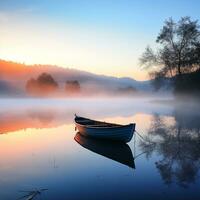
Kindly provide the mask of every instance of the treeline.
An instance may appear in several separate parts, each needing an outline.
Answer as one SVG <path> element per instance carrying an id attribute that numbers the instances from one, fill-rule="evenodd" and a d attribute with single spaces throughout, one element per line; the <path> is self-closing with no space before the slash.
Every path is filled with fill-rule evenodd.
<path id="1" fill-rule="evenodd" d="M 26 82 L 26 90 L 28 94 L 35 96 L 47 96 L 55 94 L 58 94 L 62 90 L 59 85 L 50 74 L 46 73 L 43 73 L 37 77 L 37 79 L 32 78 Z M 75 81 L 66 81 L 65 84 L 63 93 L 64 92 L 69 95 L 77 95 L 79 94 L 81 89 L 80 84 L 77 80 L 73 80 Z"/>
<path id="2" fill-rule="evenodd" d="M 182 17 L 177 23 L 172 19 L 166 20 L 163 27 L 157 37 L 156 42 L 159 45 L 156 51 L 153 50 L 148 46 L 143 54 L 140 59 L 142 65 L 146 68 L 150 69 L 150 75 L 154 81 L 154 86 L 158 89 L 166 84 L 166 79 L 171 81 L 174 89 L 174 93 L 176 96 L 189 95 L 193 95 L 200 96 L 200 32 L 200 26 L 197 20 L 193 20 L 189 17 Z"/>
<path id="3" fill-rule="evenodd" d="M 177 96 L 185 94 L 197 97 L 200 97 L 200 70 L 197 70 L 197 71 L 189 73 L 183 74 L 181 78 L 179 77 L 175 77 L 174 81 L 173 79 L 174 89 L 174 94 Z"/>

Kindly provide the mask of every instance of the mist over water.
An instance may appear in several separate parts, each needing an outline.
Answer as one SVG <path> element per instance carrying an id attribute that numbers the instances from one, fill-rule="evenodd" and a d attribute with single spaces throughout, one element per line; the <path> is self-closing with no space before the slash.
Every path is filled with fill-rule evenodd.
<path id="1" fill-rule="evenodd" d="M 96 0 L 85 1 L 81 0 L 50 1 L 0 0 L 0 141 L 0 200 L 134 200 L 200 200 L 200 34 L 199 11 L 200 1 L 172 1 Z"/>
<path id="2" fill-rule="evenodd" d="M 0 164 L 0 199 L 16 199 L 26 195 L 22 191 L 29 191 L 37 189 L 48 189 L 40 194 L 41 199 L 84 199 L 93 198 L 102 199 L 132 199 L 136 197 L 140 199 L 150 198 L 165 199 L 199 199 L 199 188 L 200 181 L 199 177 L 200 159 L 200 106 L 189 102 L 185 104 L 178 104 L 164 98 L 157 100 L 153 98 L 106 98 L 34 99 L 28 99 L 0 99 L 0 155 L 1 159 Z M 75 114 L 95 119 L 123 124 L 136 123 L 136 129 L 145 140 L 142 140 L 136 133 L 128 146 L 120 147 L 121 151 L 117 158 L 112 157 L 113 152 L 106 152 L 110 157 L 103 156 L 101 151 L 106 148 L 104 143 L 95 144 L 99 152 L 93 153 L 89 141 L 79 141 L 80 143 L 74 140 L 76 133 L 73 120 Z M 135 170 L 121 161 L 126 157 L 131 162 L 130 151 L 133 155 Z"/>

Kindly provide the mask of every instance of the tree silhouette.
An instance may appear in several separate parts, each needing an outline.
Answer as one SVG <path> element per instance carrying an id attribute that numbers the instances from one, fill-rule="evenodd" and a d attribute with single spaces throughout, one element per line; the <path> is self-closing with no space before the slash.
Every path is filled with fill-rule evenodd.
<path id="1" fill-rule="evenodd" d="M 54 92 L 58 89 L 58 85 L 57 83 L 50 74 L 46 73 L 42 73 L 36 80 L 32 78 L 31 79 L 27 81 L 26 88 L 27 92 L 34 95 L 46 95 L 50 94 Z"/>
<path id="2" fill-rule="evenodd" d="M 52 87 L 53 88 L 57 88 L 58 86 L 58 85 L 50 74 L 46 73 L 42 73 L 37 79 L 37 83 L 41 86 L 47 86 L 47 85 Z"/>
<path id="3" fill-rule="evenodd" d="M 68 94 L 76 94 L 80 92 L 80 83 L 76 80 L 74 81 L 66 81 L 65 85 L 65 89 Z"/>
<path id="4" fill-rule="evenodd" d="M 157 83 L 157 87 L 161 86 L 163 78 L 168 77 L 176 77 L 175 81 L 176 80 L 182 84 L 182 79 L 180 78 L 182 74 L 189 73 L 200 70 L 200 32 L 199 28 L 198 21 L 193 21 L 188 17 L 183 17 L 177 22 L 173 21 L 173 19 L 166 20 L 163 27 L 158 35 L 156 42 L 159 44 L 160 48 L 155 52 L 148 46 L 143 54 L 140 59 L 141 64 L 147 68 L 151 67 L 152 71 L 150 72 L 150 76 L 155 79 L 156 83 Z"/>

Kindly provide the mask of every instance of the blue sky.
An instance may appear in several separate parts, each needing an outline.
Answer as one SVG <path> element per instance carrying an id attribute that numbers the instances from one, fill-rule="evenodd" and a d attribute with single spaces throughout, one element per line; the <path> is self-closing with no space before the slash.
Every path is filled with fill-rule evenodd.
<path id="1" fill-rule="evenodd" d="M 156 37 L 162 27 L 164 20 L 172 17 L 176 20 L 183 16 L 190 16 L 194 19 L 200 19 L 200 1 L 196 0 L 173 0 L 166 1 L 162 0 L 78 0 L 0 0 L 0 50 L 2 59 L 13 60 L 28 63 L 55 64 L 89 71 L 100 74 L 105 74 L 117 76 L 130 76 L 134 78 L 142 80 L 147 78 L 147 73 L 143 71 L 139 68 L 138 59 L 147 44 L 154 45 Z"/>

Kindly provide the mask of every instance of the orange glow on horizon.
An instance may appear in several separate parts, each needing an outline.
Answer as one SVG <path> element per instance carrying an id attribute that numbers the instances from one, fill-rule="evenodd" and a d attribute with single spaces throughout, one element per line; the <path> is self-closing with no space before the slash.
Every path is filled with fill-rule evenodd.
<path id="1" fill-rule="evenodd" d="M 7 62 L 10 62 L 9 66 L 8 68 L 8 64 L 3 63 L 2 65 L 1 61 L 2 62 L 0 59 L 1 72 L 1 76 L 9 72 L 13 77 L 17 77 L 18 75 L 22 75 L 22 74 L 26 75 L 28 73 L 32 71 L 32 66 L 40 65 L 51 66 L 57 66 L 61 68 L 65 68 L 74 69 L 82 71 L 84 71 L 99 75 L 111 76 L 120 78 L 127 77 L 132 78 L 139 81 L 148 80 L 149 78 L 146 72 L 139 70 L 132 69 L 130 70 L 125 68 L 123 71 L 120 67 L 114 67 L 105 69 L 107 70 L 106 73 L 103 73 L 103 70 L 99 70 L 94 68 L 92 69 L 88 68 L 88 70 L 86 67 L 83 69 L 79 67 L 73 66 L 67 66 L 63 64 L 54 64 L 56 63 L 51 64 L 44 62 L 45 63 L 29 62 L 24 62 L 21 60 L 13 59 L 12 61 L 8 60 Z"/>
<path id="2" fill-rule="evenodd" d="M 67 68 L 72 68 L 97 74 L 119 77 L 130 77 L 137 80 L 148 80 L 147 73 L 139 68 L 138 59 L 141 53 L 141 52 L 136 49 L 135 46 L 131 46 L 124 42 L 124 38 L 115 33 L 115 34 L 109 32 L 105 34 L 102 29 L 93 33 L 82 27 L 78 28 L 71 25 L 69 27 L 65 27 L 53 24 L 49 24 L 49 28 L 46 29 L 42 26 L 34 22 L 31 24 L 20 24 L 16 21 L 14 35 L 13 32 L 13 26 L 4 25 L 5 32 L 0 32 L 0 44 L 1 59 L 8 60 L 20 63 L 25 63 L 28 65 L 40 64 L 45 65 L 55 65 Z M 138 41 L 134 41 L 134 45 L 141 45 Z"/>

